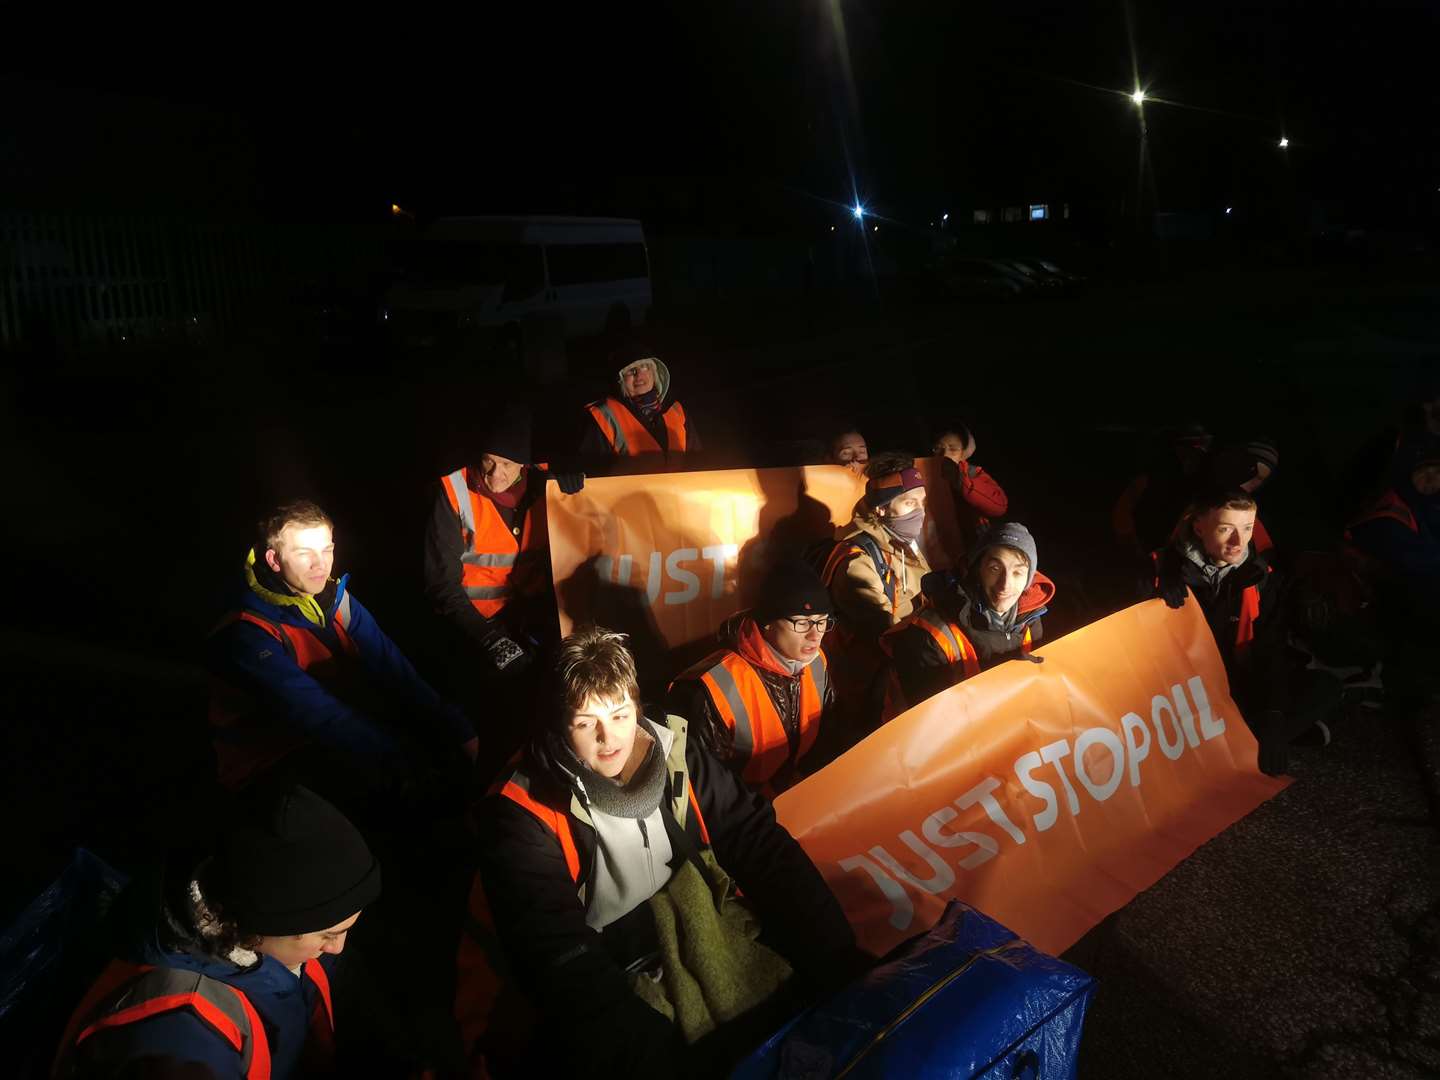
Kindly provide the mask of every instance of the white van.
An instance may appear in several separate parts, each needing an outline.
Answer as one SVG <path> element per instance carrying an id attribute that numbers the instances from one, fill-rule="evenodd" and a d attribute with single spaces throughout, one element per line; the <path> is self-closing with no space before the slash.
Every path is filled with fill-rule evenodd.
<path id="1" fill-rule="evenodd" d="M 388 291 L 381 314 L 393 336 L 412 344 L 429 344 L 467 330 L 485 328 L 519 328 L 538 320 L 560 323 L 565 338 L 622 333 L 648 319 L 652 298 L 648 258 L 641 222 L 629 219 L 544 216 L 489 217 L 441 218 L 425 229 L 408 256 L 405 277 Z"/>

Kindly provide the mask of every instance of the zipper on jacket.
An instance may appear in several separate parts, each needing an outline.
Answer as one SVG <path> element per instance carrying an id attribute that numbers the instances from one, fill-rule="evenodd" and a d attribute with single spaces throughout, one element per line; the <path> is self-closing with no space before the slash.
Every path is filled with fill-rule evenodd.
<path id="1" fill-rule="evenodd" d="M 636 818 L 646 853 L 647 865 L 650 875 L 652 888 L 656 887 L 657 883 L 654 868 L 654 858 L 644 818 Z"/>

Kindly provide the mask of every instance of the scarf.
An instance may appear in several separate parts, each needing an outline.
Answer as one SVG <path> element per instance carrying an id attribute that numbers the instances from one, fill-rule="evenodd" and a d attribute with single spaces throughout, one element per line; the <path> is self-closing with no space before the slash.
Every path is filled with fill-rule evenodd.
<path id="1" fill-rule="evenodd" d="M 1229 564 L 1216 565 L 1211 563 L 1203 549 L 1193 541 L 1185 540 L 1181 547 L 1181 552 L 1189 561 L 1200 569 L 1205 578 L 1207 584 L 1213 589 L 1217 588 L 1226 575 L 1236 567 Z"/>
<path id="2" fill-rule="evenodd" d="M 247 555 L 244 568 L 246 583 L 255 594 L 268 603 L 278 607 L 295 608 L 308 622 L 323 628 L 327 623 L 326 612 L 315 596 L 278 591 L 276 586 L 289 590 L 288 585 L 266 565 L 257 561 L 255 550 L 251 548 Z M 261 575 L 267 580 L 262 584 Z"/>
<path id="3" fill-rule="evenodd" d="M 907 514 L 887 519 L 884 523 L 885 528 L 898 537 L 912 544 L 916 542 L 922 534 L 925 518 L 925 512 L 922 507 Z"/>
<path id="4" fill-rule="evenodd" d="M 641 413 L 647 422 L 653 420 L 660 407 L 660 396 L 658 387 L 646 392 L 628 399 L 630 405 Z"/>
<path id="5" fill-rule="evenodd" d="M 524 495 L 527 487 L 527 470 L 522 468 L 518 478 L 507 490 L 498 493 L 491 490 L 485 482 L 483 476 L 479 476 L 477 491 L 481 495 L 488 498 L 498 506 L 505 509 L 514 509 Z"/>
<path id="6" fill-rule="evenodd" d="M 652 725 L 642 715 L 637 725 L 651 738 L 645 759 L 627 784 L 622 786 L 614 780 L 600 775 L 579 761 L 565 740 L 558 742 L 562 764 L 581 780 L 587 797 L 597 810 L 612 817 L 636 819 L 645 819 L 655 812 L 664 796 L 667 773 L 665 761 L 659 750 L 659 739 Z"/>

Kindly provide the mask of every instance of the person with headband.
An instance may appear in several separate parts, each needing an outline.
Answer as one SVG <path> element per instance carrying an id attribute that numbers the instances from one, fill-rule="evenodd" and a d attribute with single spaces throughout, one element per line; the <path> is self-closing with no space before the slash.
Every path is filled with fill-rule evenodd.
<path id="1" fill-rule="evenodd" d="M 697 452 L 701 447 L 693 425 L 683 405 L 671 395 L 671 376 L 668 368 L 649 347 L 632 342 L 611 354 L 611 360 L 617 367 L 618 395 L 610 395 L 588 404 L 587 409 L 591 422 L 587 424 L 580 451 L 587 461 L 658 455 L 666 457 Z"/>

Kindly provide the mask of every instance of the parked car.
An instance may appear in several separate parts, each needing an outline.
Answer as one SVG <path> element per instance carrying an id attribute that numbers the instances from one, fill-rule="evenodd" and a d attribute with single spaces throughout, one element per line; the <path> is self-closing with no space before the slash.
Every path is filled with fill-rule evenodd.
<path id="1" fill-rule="evenodd" d="M 1018 300 L 1038 295 L 1039 287 L 1035 281 L 1016 268 L 1005 264 L 1001 260 L 948 256 L 941 259 L 935 264 L 934 279 L 940 290 L 945 296 L 961 299 Z"/>

